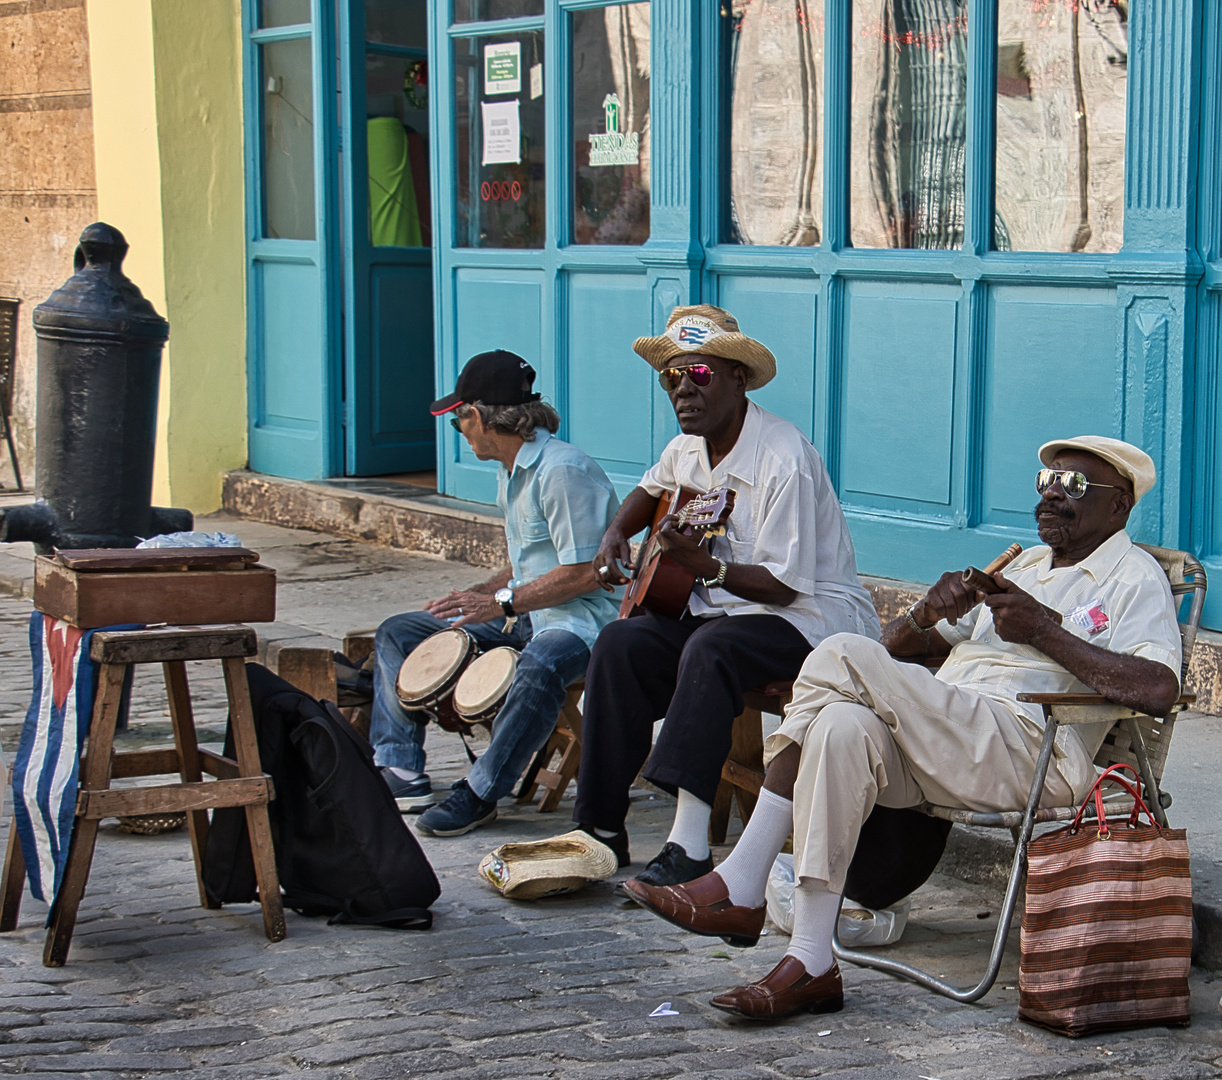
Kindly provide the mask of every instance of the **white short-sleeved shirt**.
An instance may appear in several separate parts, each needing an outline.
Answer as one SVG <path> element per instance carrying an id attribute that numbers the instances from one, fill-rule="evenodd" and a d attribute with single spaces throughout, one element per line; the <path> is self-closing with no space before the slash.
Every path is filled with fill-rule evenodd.
<path id="1" fill-rule="evenodd" d="M 1109 538 L 1084 560 L 1067 567 L 1053 568 L 1051 549 L 1042 545 L 1026 550 L 1002 572 L 1005 577 L 1063 616 L 1063 626 L 1077 637 L 1110 651 L 1160 662 L 1180 677 L 1182 641 L 1167 576 L 1153 557 L 1133 544 L 1123 530 Z M 1042 728 L 1044 714 L 1039 706 L 1016 702 L 1018 693 L 1089 693 L 1093 691 L 1055 661 L 1034 647 L 1005 642 L 996 632 L 990 609 L 982 603 L 952 625 L 943 619 L 935 629 L 953 648 L 936 676 L 942 681 L 1012 702 L 1017 710 Z M 1112 724 L 1102 723 L 1061 729 L 1058 733 L 1058 759 L 1062 756 L 1064 738 L 1076 733 L 1092 760 Z M 1077 792 L 1083 777 L 1066 776 Z"/>
<path id="2" fill-rule="evenodd" d="M 777 614 L 794 625 L 812 645 L 839 631 L 863 634 L 878 640 L 881 631 L 870 596 L 858 579 L 853 546 L 843 512 L 819 453 L 795 425 L 749 402 L 745 421 L 735 446 L 714 469 L 710 464 L 704 437 L 679 435 L 667 445 L 658 463 L 648 470 L 638 486 L 655 496 L 684 487 L 700 493 L 730 486 L 737 493 L 726 536 L 714 538 L 711 553 L 729 563 L 762 565 L 799 595 L 790 606 L 767 605 L 743 599 L 725 590 L 695 585 L 687 608 L 694 616 Z"/>

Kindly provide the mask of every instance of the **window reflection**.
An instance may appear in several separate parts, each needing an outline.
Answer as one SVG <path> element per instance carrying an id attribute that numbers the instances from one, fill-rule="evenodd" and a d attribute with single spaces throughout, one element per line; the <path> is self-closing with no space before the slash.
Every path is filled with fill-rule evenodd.
<path id="1" fill-rule="evenodd" d="M 821 236 L 824 43 L 824 19 L 821 0 L 734 0 L 723 5 L 724 58 L 730 135 L 726 156 L 728 202 L 722 237 L 732 243 L 800 246 L 818 245 Z"/>
<path id="2" fill-rule="evenodd" d="M 262 84 L 262 142 L 264 235 L 269 238 L 313 240 L 315 235 L 313 102 L 311 39 L 306 37 L 260 45 Z"/>
<path id="3" fill-rule="evenodd" d="M 528 31 L 517 34 L 454 39 L 454 81 L 457 200 L 456 245 L 462 247 L 543 248 L 545 232 L 545 98 L 532 96 L 534 80 L 541 76 L 544 50 L 543 31 Z M 531 76 L 537 66 L 540 76 Z"/>
<path id="4" fill-rule="evenodd" d="M 856 247 L 951 249 L 963 246 L 966 132 L 968 0 L 855 0 L 853 10 L 850 190 L 850 237 Z"/>
<path id="5" fill-rule="evenodd" d="M 650 167 L 650 11 L 648 1 L 573 13 L 572 20 L 573 124 L 575 172 L 574 209 L 574 240 L 580 244 L 642 244 L 649 238 Z"/>
<path id="6" fill-rule="evenodd" d="M 1123 242 L 1124 167 L 1128 34 L 1128 0 L 999 0 L 995 247 L 1002 249 L 1071 252 L 1115 252 Z"/>
<path id="7" fill-rule="evenodd" d="M 538 15 L 543 14 L 543 0 L 454 0 L 454 18 L 456 22 L 483 21 L 525 16 Z"/>

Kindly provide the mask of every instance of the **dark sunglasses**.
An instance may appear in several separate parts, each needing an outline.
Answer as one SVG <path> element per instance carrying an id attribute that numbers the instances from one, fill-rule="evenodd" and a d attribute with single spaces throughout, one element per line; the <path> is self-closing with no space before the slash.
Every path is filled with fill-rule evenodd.
<path id="1" fill-rule="evenodd" d="M 1057 481 L 1060 485 L 1062 490 L 1067 497 L 1076 500 L 1082 498 L 1090 487 L 1098 487 L 1120 489 L 1120 486 L 1089 482 L 1084 474 L 1079 471 L 1066 470 L 1062 471 L 1045 468 L 1038 471 L 1036 482 L 1037 492 L 1042 495 Z"/>
<path id="2" fill-rule="evenodd" d="M 450 422 L 453 428 L 461 434 L 462 430 L 461 423 L 458 417 L 455 416 L 450 418 Z"/>
<path id="3" fill-rule="evenodd" d="M 684 368 L 671 367 L 659 370 L 659 381 L 664 390 L 671 393 L 678 388 L 686 375 L 696 387 L 704 388 L 708 386 L 715 374 L 712 368 L 703 364 L 695 364 Z"/>

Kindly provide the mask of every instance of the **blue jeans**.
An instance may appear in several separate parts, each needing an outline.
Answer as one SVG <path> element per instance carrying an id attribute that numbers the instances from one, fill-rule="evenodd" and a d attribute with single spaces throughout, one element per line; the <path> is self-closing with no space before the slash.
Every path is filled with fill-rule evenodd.
<path id="1" fill-rule="evenodd" d="M 584 675 L 591 652 L 578 635 L 557 628 L 532 636 L 528 616 L 523 616 L 509 635 L 501 632 L 500 621 L 464 627 L 485 650 L 505 644 L 521 650 L 516 675 L 505 702 L 493 724 L 491 744 L 468 773 L 467 783 L 479 798 L 493 802 L 510 792 L 534 755 L 549 739 L 567 694 L 567 686 Z M 391 617 L 380 625 L 375 636 L 376 661 L 370 735 L 377 765 L 423 772 L 425 765 L 424 735 L 427 716 L 420 711 L 404 709 L 396 693 L 396 680 L 403 661 L 424 639 L 449 626 L 423 610 Z"/>

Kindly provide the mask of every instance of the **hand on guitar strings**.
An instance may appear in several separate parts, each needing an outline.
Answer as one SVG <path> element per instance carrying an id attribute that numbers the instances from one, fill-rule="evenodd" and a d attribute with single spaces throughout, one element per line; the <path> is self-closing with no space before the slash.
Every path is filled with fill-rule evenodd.
<path id="1" fill-rule="evenodd" d="M 451 590 L 447 596 L 429 602 L 424 609 L 441 621 L 456 620 L 451 624 L 457 628 L 469 624 L 489 622 L 504 617 L 504 612 L 492 595 L 470 591 Z"/>
<path id="2" fill-rule="evenodd" d="M 679 522 L 677 515 L 666 515 L 659 523 L 657 534 L 659 544 L 664 554 L 689 572 L 694 574 L 699 578 L 711 578 L 716 576 L 720 567 L 719 561 L 710 554 L 703 537 L 691 537 L 675 527 Z"/>

